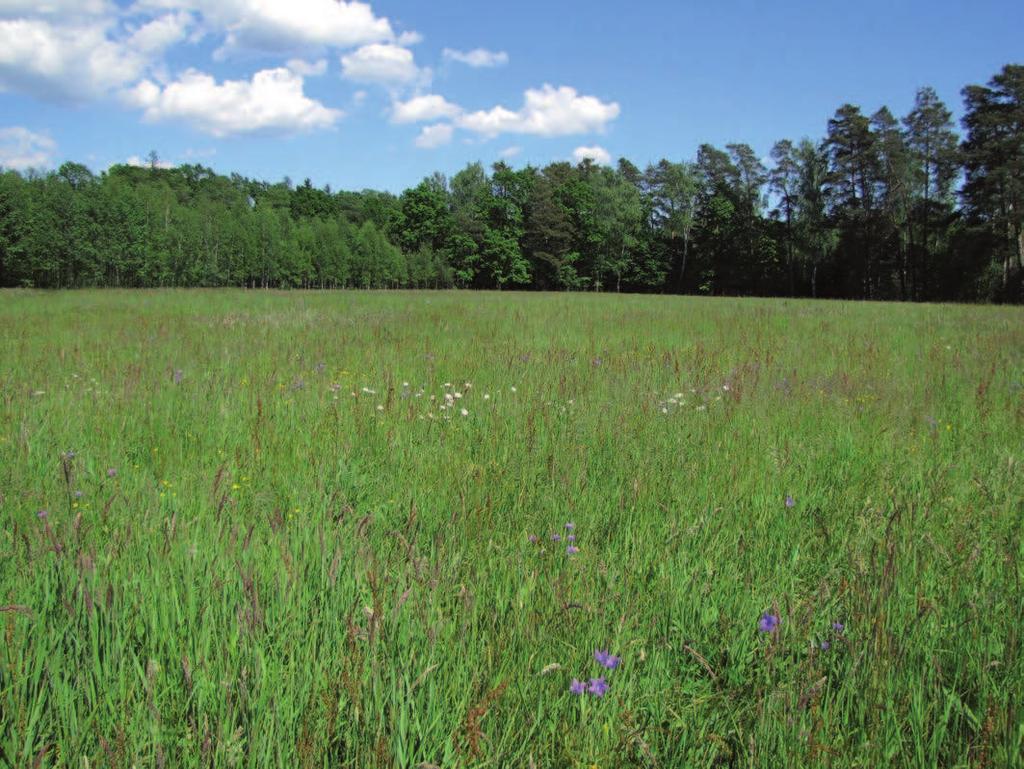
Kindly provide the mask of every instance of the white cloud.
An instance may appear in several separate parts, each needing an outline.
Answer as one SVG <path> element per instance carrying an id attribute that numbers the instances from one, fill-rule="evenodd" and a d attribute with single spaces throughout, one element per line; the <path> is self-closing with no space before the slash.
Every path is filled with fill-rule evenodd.
<path id="1" fill-rule="evenodd" d="M 302 59 L 292 59 L 287 62 L 287 68 L 298 75 L 308 77 L 321 76 L 325 74 L 327 70 L 327 60 L 322 58 L 312 62 L 308 62 Z"/>
<path id="2" fill-rule="evenodd" d="M 101 15 L 111 11 L 112 4 L 106 0 L 0 0 L 0 17 L 14 18 L 29 15 L 36 15 L 45 16 L 49 15 L 62 17 L 92 15 Z"/>
<path id="3" fill-rule="evenodd" d="M 546 84 L 539 89 L 528 89 L 524 95 L 524 104 L 519 110 L 513 111 L 499 105 L 489 110 L 483 110 L 463 115 L 456 120 L 459 127 L 490 137 L 505 133 L 518 133 L 545 136 L 555 136 L 603 131 L 608 123 L 619 115 L 620 107 L 616 102 L 605 103 L 596 97 L 578 95 L 575 89 L 567 86 L 556 87 Z"/>
<path id="4" fill-rule="evenodd" d="M 351 81 L 363 83 L 373 83 L 391 86 L 401 85 L 422 84 L 429 81 L 430 74 L 429 70 L 422 70 L 416 66 L 412 52 L 405 48 L 391 44 L 370 44 L 362 47 L 351 53 L 341 57 L 342 75 Z"/>
<path id="5" fill-rule="evenodd" d="M 251 80 L 228 80 L 218 84 L 211 75 L 189 69 L 177 80 L 161 87 L 150 80 L 145 80 L 125 94 L 126 102 L 144 110 L 144 118 L 149 121 L 184 120 L 200 130 L 218 137 L 252 133 L 287 134 L 326 128 L 334 125 L 344 115 L 340 110 L 328 108 L 303 93 L 303 77 L 284 68 L 257 71 Z"/>
<path id="6" fill-rule="evenodd" d="M 499 156 L 504 159 L 510 159 L 520 154 L 522 150 L 521 146 L 514 145 L 506 148 L 500 151 Z"/>
<path id="7" fill-rule="evenodd" d="M 36 133 L 19 125 L 0 129 L 0 167 L 19 171 L 31 168 L 44 168 L 52 165 L 56 144 L 48 135 Z"/>
<path id="8" fill-rule="evenodd" d="M 601 146 L 594 145 L 592 146 L 581 146 L 576 148 L 573 152 L 573 158 L 575 162 L 580 163 L 587 158 L 600 165 L 611 165 L 611 156 L 609 152 Z"/>
<path id="9" fill-rule="evenodd" d="M 440 123 L 423 127 L 420 133 L 415 140 L 415 145 L 420 148 L 429 149 L 435 148 L 441 146 L 450 142 L 453 134 L 453 125 Z"/>
<path id="10" fill-rule="evenodd" d="M 394 101 L 392 109 L 392 122 L 399 123 L 421 122 L 453 117 L 461 113 L 461 108 L 457 105 L 447 101 L 444 97 L 436 94 L 431 94 L 413 97 L 404 102 Z"/>
<path id="11" fill-rule="evenodd" d="M 192 17 L 187 11 L 171 14 L 166 14 L 146 23 L 135 31 L 128 40 L 128 45 L 140 51 L 148 53 L 158 53 L 179 42 L 184 40 L 193 21 Z"/>
<path id="12" fill-rule="evenodd" d="M 405 47 L 423 39 L 413 30 L 397 34 L 387 18 L 376 15 L 368 3 L 351 0 L 134 0 L 0 0 L 0 91 L 15 90 L 39 97 L 64 101 L 84 101 L 104 97 L 147 78 L 162 82 L 169 79 L 164 53 L 173 46 L 211 36 L 220 44 L 215 59 L 237 51 L 308 57 L 290 61 L 288 67 L 301 76 L 315 76 L 327 68 L 315 55 L 331 49 L 358 48 L 351 69 L 352 78 L 366 81 L 423 85 L 430 79 L 430 71 L 417 68 Z"/>
<path id="13" fill-rule="evenodd" d="M 139 78 L 146 70 L 150 60 L 146 52 L 130 43 L 116 41 L 108 38 L 109 20 L 84 20 L 57 24 L 43 19 L 0 20 L 0 90 L 15 90 L 46 98 L 69 101 L 82 101 L 100 96 Z"/>
<path id="14" fill-rule="evenodd" d="M 509 55 L 505 51 L 493 52 L 482 48 L 478 48 L 467 52 L 463 52 L 455 49 L 445 48 L 442 53 L 444 60 L 459 62 L 474 68 L 495 67 L 505 65 L 509 62 Z"/>
<path id="15" fill-rule="evenodd" d="M 376 16 L 368 3 L 341 0 L 139 0 L 136 9 L 169 8 L 192 10 L 201 14 L 204 24 L 210 32 L 225 35 L 224 43 L 218 52 L 219 56 L 246 50 L 268 53 L 298 53 L 328 47 L 346 48 L 395 39 L 395 34 L 388 19 Z"/>
<path id="16" fill-rule="evenodd" d="M 137 155 L 131 155 L 125 162 L 126 165 L 143 168 L 149 168 L 151 165 L 148 159 L 144 159 Z M 170 169 L 176 167 L 171 162 L 157 159 L 156 167 L 160 169 Z"/>

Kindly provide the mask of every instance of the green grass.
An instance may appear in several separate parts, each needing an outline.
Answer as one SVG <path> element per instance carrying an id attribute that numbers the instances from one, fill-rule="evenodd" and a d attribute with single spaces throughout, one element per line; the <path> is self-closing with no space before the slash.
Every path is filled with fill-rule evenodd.
<path id="1" fill-rule="evenodd" d="M 621 296 L 418 293 L 89 292 L 0 294 L 0 765 L 16 767 L 690 767 L 1008 767 L 1024 765 L 1022 530 L 1024 511 L 1024 312 L 1017 308 Z M 569 681 L 599 675 L 593 650 L 607 647 L 624 659 L 603 698 L 570 695 Z M 580 554 L 548 540 L 573 520 Z M 768 610 L 782 617 L 777 633 L 759 634 L 757 620 Z M 442 411 L 446 382 L 463 395 Z"/>

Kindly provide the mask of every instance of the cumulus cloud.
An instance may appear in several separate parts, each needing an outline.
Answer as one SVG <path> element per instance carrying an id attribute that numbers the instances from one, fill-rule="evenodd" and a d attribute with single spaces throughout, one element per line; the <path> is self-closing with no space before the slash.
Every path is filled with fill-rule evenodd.
<path id="1" fill-rule="evenodd" d="M 14 18 L 27 15 L 54 16 L 66 17 L 70 16 L 101 15 L 109 12 L 112 8 L 112 3 L 107 0 L 0 0 L 0 17 Z"/>
<path id="2" fill-rule="evenodd" d="M 520 109 L 513 111 L 499 105 L 489 110 L 482 110 L 462 115 L 456 120 L 459 127 L 490 137 L 505 133 L 532 134 L 542 136 L 556 136 L 603 131 L 609 122 L 615 119 L 620 113 L 620 106 L 614 102 L 603 102 L 595 96 L 579 95 L 574 88 L 567 86 L 556 87 L 546 84 L 539 89 L 528 89 L 524 95 L 524 104 Z"/>
<path id="3" fill-rule="evenodd" d="M 124 95 L 128 103 L 142 109 L 146 121 L 185 120 L 202 131 L 218 137 L 240 134 L 289 134 L 326 128 L 334 125 L 344 115 L 341 111 L 329 108 L 303 94 L 303 77 L 285 68 L 260 70 L 249 80 L 229 80 L 219 83 L 210 75 L 194 70 L 188 70 L 178 79 L 161 87 L 150 80 L 145 80 Z"/>
<path id="4" fill-rule="evenodd" d="M 506 65 L 510 59 L 505 51 L 493 52 L 482 48 L 478 48 L 467 52 L 463 52 L 455 49 L 445 48 L 442 55 L 445 60 L 462 63 L 474 68 L 486 68 Z"/>
<path id="5" fill-rule="evenodd" d="M 217 55 L 221 57 L 239 51 L 253 51 L 265 53 L 292 53 L 305 52 L 311 48 L 345 48 L 394 39 L 395 33 L 388 19 L 376 15 L 368 3 L 341 0 L 138 0 L 136 9 L 163 9 L 190 10 L 200 14 L 205 28 L 211 33 L 224 36 L 224 42 Z"/>
<path id="6" fill-rule="evenodd" d="M 435 148 L 446 144 L 451 141 L 453 133 L 453 126 L 449 124 L 440 123 L 423 127 L 420 133 L 415 140 L 415 145 L 420 148 L 429 149 Z"/>
<path id="7" fill-rule="evenodd" d="M 321 76 L 325 74 L 327 70 L 327 59 L 319 59 L 314 62 L 308 62 L 302 59 L 292 59 L 287 62 L 287 68 L 298 75 L 308 77 Z"/>
<path id="8" fill-rule="evenodd" d="M 400 33 L 396 40 L 397 44 L 401 46 L 413 46 L 423 41 L 423 35 L 415 31 L 407 31 Z"/>
<path id="9" fill-rule="evenodd" d="M 398 101 L 394 102 L 392 109 L 392 122 L 399 123 L 421 122 L 453 117 L 461 113 L 461 108 L 437 94 L 415 96 L 404 102 Z"/>
<path id="10" fill-rule="evenodd" d="M 44 168 L 52 165 L 56 144 L 50 137 L 19 126 L 0 128 L 0 167 L 19 171 L 31 168 Z"/>
<path id="11" fill-rule="evenodd" d="M 600 165 L 611 166 L 611 156 L 609 152 L 601 146 L 595 145 L 591 146 L 581 146 L 576 148 L 573 152 L 573 158 L 575 162 L 579 163 L 586 159 L 588 159 Z"/>
<path id="12" fill-rule="evenodd" d="M 522 150 L 521 146 L 514 145 L 506 148 L 500 151 L 499 156 L 504 159 L 510 159 L 520 154 Z"/>
<path id="13" fill-rule="evenodd" d="M 429 81 L 430 75 L 429 70 L 421 70 L 415 63 L 412 52 L 403 47 L 389 43 L 364 45 L 352 53 L 341 56 L 342 76 L 354 82 L 378 84 L 388 86 L 397 86 L 421 84 Z"/>
<path id="14" fill-rule="evenodd" d="M 47 98 L 68 101 L 81 101 L 98 97 L 137 79 L 145 72 L 150 60 L 146 51 L 127 41 L 120 42 L 108 38 L 109 21 L 103 19 L 56 23 L 40 18 L 0 20 L 0 90 L 16 90 Z M 148 34 L 139 41 L 148 44 L 155 42 Z"/>
<path id="15" fill-rule="evenodd" d="M 145 53 L 158 53 L 162 52 L 171 46 L 185 39 L 193 22 L 192 16 L 185 12 L 177 12 L 163 15 L 146 23 L 133 32 L 127 42 L 129 46 Z"/>

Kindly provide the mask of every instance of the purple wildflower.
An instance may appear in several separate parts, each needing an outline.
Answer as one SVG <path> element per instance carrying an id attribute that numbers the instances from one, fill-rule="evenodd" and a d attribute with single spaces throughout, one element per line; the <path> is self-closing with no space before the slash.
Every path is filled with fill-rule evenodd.
<path id="1" fill-rule="evenodd" d="M 551 535 L 551 541 L 556 542 L 560 542 L 561 540 L 561 536 L 559 533 L 555 533 Z"/>
<path id="2" fill-rule="evenodd" d="M 49 515 L 48 511 L 46 509 L 42 509 L 37 512 L 37 517 L 41 520 L 46 520 Z"/>
<path id="3" fill-rule="evenodd" d="M 538 542 L 538 538 L 535 534 L 530 534 L 528 537 L 528 541 L 532 544 L 536 544 Z"/>
<path id="4" fill-rule="evenodd" d="M 840 634 L 844 632 L 845 627 L 843 623 L 839 621 L 835 621 L 832 625 L 832 627 L 835 632 Z"/>
<path id="5" fill-rule="evenodd" d="M 763 633 L 770 633 L 775 631 L 778 627 L 780 623 L 779 617 L 769 612 L 765 612 L 761 617 L 758 623 L 758 630 Z"/>
<path id="6" fill-rule="evenodd" d="M 579 552 L 579 548 L 574 545 L 569 545 L 566 549 L 567 555 L 574 555 Z"/>
<path id="7" fill-rule="evenodd" d="M 601 697 L 608 691 L 608 685 L 605 677 L 601 676 L 601 677 L 590 679 L 587 691 L 591 694 L 597 697 Z"/>
<path id="8" fill-rule="evenodd" d="M 80 499 L 84 494 L 85 493 L 80 490 L 75 490 L 73 494 L 74 498 L 76 499 Z"/>
<path id="9" fill-rule="evenodd" d="M 795 500 L 791 495 L 787 494 L 785 498 L 785 505 L 787 508 L 791 508 L 795 506 Z"/>
<path id="10" fill-rule="evenodd" d="M 108 478 L 112 478 L 116 477 L 118 472 L 116 468 L 108 468 L 106 472 L 106 474 Z"/>
<path id="11" fill-rule="evenodd" d="M 608 669 L 614 669 L 618 667 L 621 661 L 620 657 L 616 656 L 605 650 L 596 650 L 594 653 L 594 658 L 599 664 Z"/>
<path id="12" fill-rule="evenodd" d="M 831 645 L 829 641 L 828 640 L 824 640 L 820 642 L 820 647 L 822 651 L 827 651 L 829 650 Z"/>
<path id="13" fill-rule="evenodd" d="M 575 522 L 567 522 L 565 525 L 565 529 L 569 531 L 570 531 L 574 530 L 575 526 Z"/>
<path id="14" fill-rule="evenodd" d="M 576 695 L 582 695 L 586 689 L 585 683 L 577 679 L 573 679 L 570 685 L 569 689 L 571 694 Z"/>
<path id="15" fill-rule="evenodd" d="M 179 384 L 183 381 L 184 375 L 183 371 L 180 369 L 175 369 L 173 372 L 172 379 L 174 384 Z"/>
<path id="16" fill-rule="evenodd" d="M 571 543 L 573 543 L 577 540 L 575 534 L 571 534 L 567 535 L 566 540 Z"/>

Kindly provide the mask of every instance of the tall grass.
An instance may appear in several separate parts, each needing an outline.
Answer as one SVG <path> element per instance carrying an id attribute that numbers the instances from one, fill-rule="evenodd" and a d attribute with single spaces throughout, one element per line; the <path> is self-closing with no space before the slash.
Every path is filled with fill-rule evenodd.
<path id="1" fill-rule="evenodd" d="M 1022 530 L 1024 519 L 1024 311 L 1006 308 L 617 296 L 418 293 L 97 292 L 0 294 L 0 765 L 15 767 L 687 767 L 1007 767 L 1024 765 Z M 605 673 L 605 696 L 571 694 L 569 682 Z M 592 658 L 596 648 L 622 656 L 622 666 L 607 672 Z M 781 619 L 775 632 L 757 630 L 764 613 Z M 579 553 L 567 554 L 570 521 Z"/>

